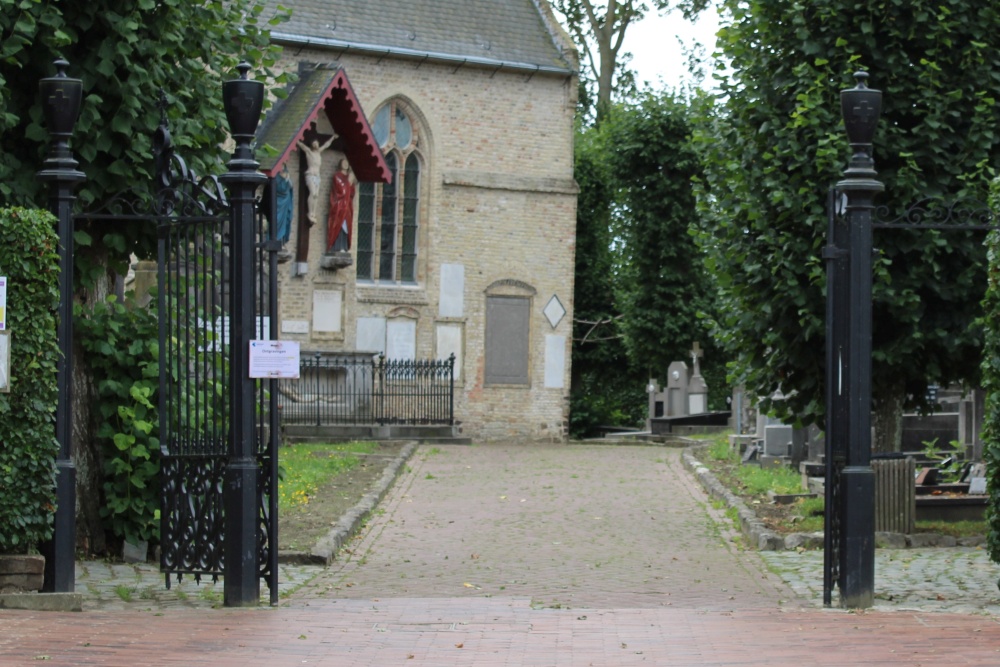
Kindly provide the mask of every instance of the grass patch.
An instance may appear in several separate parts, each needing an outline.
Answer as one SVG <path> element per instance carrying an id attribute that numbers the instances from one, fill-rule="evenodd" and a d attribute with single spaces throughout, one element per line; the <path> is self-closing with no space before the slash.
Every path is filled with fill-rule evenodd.
<path id="1" fill-rule="evenodd" d="M 708 447 L 698 457 L 729 490 L 744 500 L 771 529 L 779 533 L 800 532 L 821 532 L 824 528 L 823 514 L 825 501 L 823 497 L 799 499 L 789 505 L 774 505 L 767 494 L 769 490 L 779 494 L 803 493 L 801 474 L 786 467 L 774 468 L 763 468 L 755 464 L 742 465 L 740 454 L 729 447 L 728 434 L 717 434 L 707 439 Z M 917 521 L 914 532 L 947 535 L 957 538 L 987 535 L 988 527 L 984 520 L 951 522 L 939 521 Z"/>
<path id="2" fill-rule="evenodd" d="M 360 464 L 360 459 L 356 454 L 370 454 L 378 447 L 376 442 L 351 442 L 334 444 L 296 444 L 281 448 L 279 452 L 280 469 L 279 490 L 279 513 L 306 505 L 321 485 L 334 477 L 350 470 Z"/>

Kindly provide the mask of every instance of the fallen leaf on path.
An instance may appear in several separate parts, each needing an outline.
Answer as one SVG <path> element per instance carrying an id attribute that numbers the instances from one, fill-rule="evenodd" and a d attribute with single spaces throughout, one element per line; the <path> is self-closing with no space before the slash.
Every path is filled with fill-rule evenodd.
<path id="1" fill-rule="evenodd" d="M 455 647 L 460 649 L 464 647 L 464 643 L 459 643 L 455 644 Z"/>

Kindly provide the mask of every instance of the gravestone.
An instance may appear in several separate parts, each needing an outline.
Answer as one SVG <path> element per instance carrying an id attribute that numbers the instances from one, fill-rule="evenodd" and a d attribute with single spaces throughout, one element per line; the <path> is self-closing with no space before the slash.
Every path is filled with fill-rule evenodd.
<path id="1" fill-rule="evenodd" d="M 793 438 L 793 430 L 792 426 L 780 423 L 767 424 L 764 429 L 764 453 L 770 456 L 789 456 Z"/>
<path id="2" fill-rule="evenodd" d="M 668 379 L 666 391 L 666 417 L 681 416 L 689 414 L 687 409 L 688 403 L 688 386 L 690 378 L 688 367 L 684 361 L 673 361 L 668 368 Z"/>
<path id="3" fill-rule="evenodd" d="M 704 354 L 700 347 L 700 343 L 696 341 L 690 353 L 693 369 L 691 377 L 689 381 L 687 390 L 688 396 L 688 414 L 692 415 L 704 413 L 708 411 L 708 388 L 700 370 L 700 359 Z"/>
<path id="4" fill-rule="evenodd" d="M 700 358 L 704 355 L 699 343 L 695 342 L 691 351 L 692 369 L 683 361 L 673 361 L 668 368 L 666 388 L 661 389 L 656 379 L 650 379 L 647 389 L 648 398 L 647 429 L 651 429 L 651 419 L 693 416 L 708 413 L 708 388 L 700 370 Z"/>

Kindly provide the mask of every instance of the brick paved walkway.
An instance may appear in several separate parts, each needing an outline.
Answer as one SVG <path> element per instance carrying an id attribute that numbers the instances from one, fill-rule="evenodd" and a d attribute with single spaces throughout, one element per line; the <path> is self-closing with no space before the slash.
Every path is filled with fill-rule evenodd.
<path id="1" fill-rule="evenodd" d="M 340 561 L 314 581 L 302 596 L 364 599 L 383 596 L 385 591 L 408 597 L 467 597 L 510 596 L 530 599 L 536 607 L 644 608 L 670 606 L 720 610 L 778 605 L 795 597 L 779 578 L 767 573 L 758 557 L 741 557 L 710 515 L 707 498 L 680 464 L 678 450 L 653 447 L 565 446 L 489 446 L 421 449 L 411 461 L 411 470 L 401 479 L 371 527 Z"/>
<path id="2" fill-rule="evenodd" d="M 139 598 L 125 610 L 109 609 L 72 614 L 0 611 L 0 665 L 58 664 L 167 665 L 563 665 L 866 665 L 1000 665 L 1000 626 L 993 615 L 902 612 L 854 614 L 816 609 L 814 599 L 798 597 L 777 575 L 769 574 L 759 553 L 738 551 L 710 517 L 715 511 L 681 466 L 677 450 L 637 447 L 493 446 L 422 448 L 368 527 L 341 561 L 288 596 L 279 608 L 251 610 L 161 607 Z M 789 569 L 807 561 L 789 561 L 778 567 Z"/>

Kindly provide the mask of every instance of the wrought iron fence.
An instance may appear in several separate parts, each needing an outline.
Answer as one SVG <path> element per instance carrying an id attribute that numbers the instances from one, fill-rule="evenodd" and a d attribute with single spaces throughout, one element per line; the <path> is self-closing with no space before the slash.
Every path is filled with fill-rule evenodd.
<path id="1" fill-rule="evenodd" d="M 454 421 L 454 355 L 445 360 L 395 360 L 382 357 L 346 356 L 316 353 L 302 356 L 299 380 L 282 380 L 278 386 L 278 409 L 284 424 L 339 425 L 360 425 L 373 424 L 452 425 Z"/>

